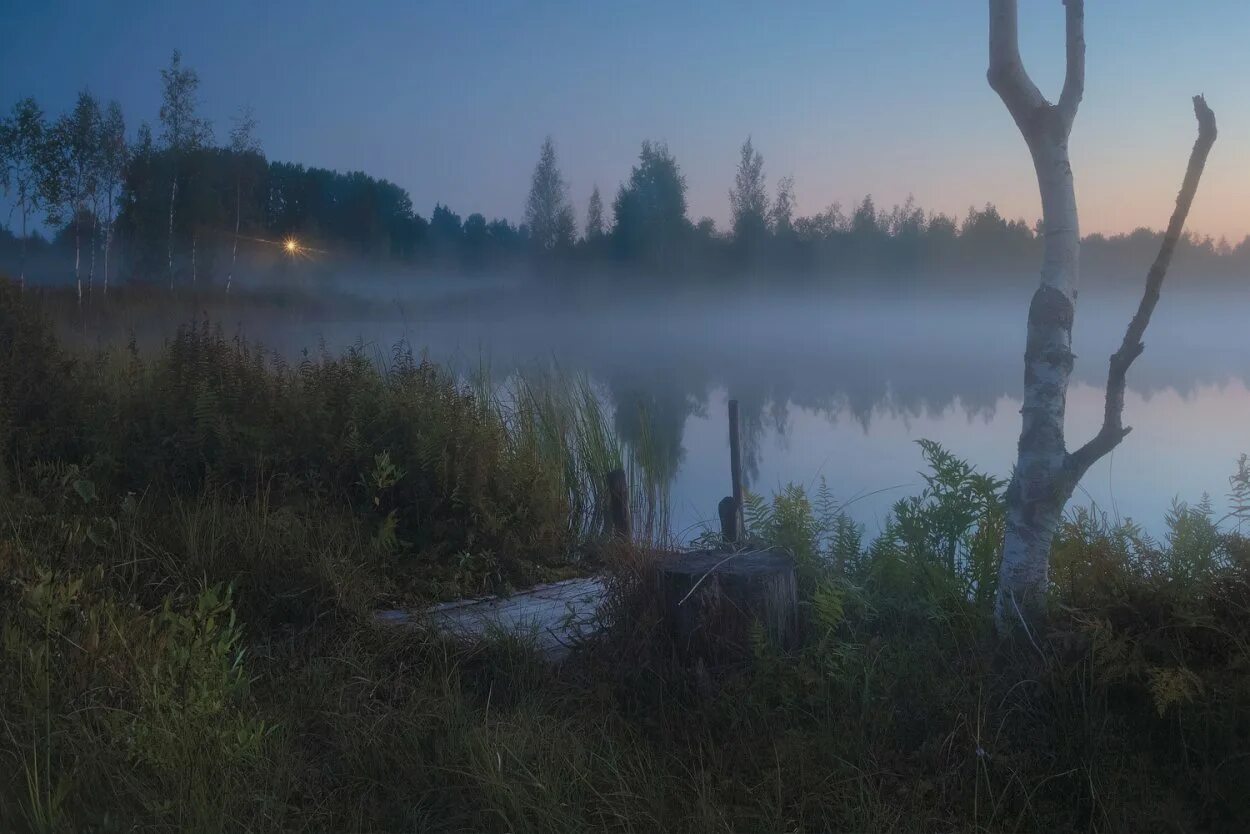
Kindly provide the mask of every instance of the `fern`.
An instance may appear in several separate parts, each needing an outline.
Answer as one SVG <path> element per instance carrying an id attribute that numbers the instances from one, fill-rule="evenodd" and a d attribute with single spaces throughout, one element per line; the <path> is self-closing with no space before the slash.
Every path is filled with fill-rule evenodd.
<path id="1" fill-rule="evenodd" d="M 842 624 L 844 617 L 844 593 L 842 589 L 828 580 L 818 583 L 811 596 L 811 602 L 813 617 L 818 627 L 826 632 L 832 632 Z"/>
<path id="2" fill-rule="evenodd" d="M 1204 692 L 1201 678 L 1188 668 L 1179 667 L 1151 667 L 1147 669 L 1148 682 L 1147 686 L 1158 715 L 1162 717 L 1170 707 L 1191 703 Z"/>
<path id="3" fill-rule="evenodd" d="M 834 518 L 828 552 L 829 560 L 839 572 L 850 575 L 858 572 L 862 566 L 863 528 L 855 523 L 845 512 L 838 512 Z"/>

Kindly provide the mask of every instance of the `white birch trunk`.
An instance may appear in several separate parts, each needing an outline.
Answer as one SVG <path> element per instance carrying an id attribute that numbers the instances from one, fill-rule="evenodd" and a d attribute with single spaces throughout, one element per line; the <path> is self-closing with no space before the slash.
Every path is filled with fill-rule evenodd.
<path id="1" fill-rule="evenodd" d="M 25 271 L 27 252 L 27 209 L 25 196 L 23 195 L 21 207 L 22 221 L 22 237 L 19 272 L 19 292 L 24 292 L 25 282 Z"/>
<path id="2" fill-rule="evenodd" d="M 171 292 L 174 288 L 174 264 L 173 260 L 174 244 L 174 231 L 175 205 L 177 189 L 177 177 L 175 172 L 171 186 L 171 193 L 169 215 L 168 260 L 168 267 L 170 286 Z"/>
<path id="3" fill-rule="evenodd" d="M 96 252 L 98 245 L 98 213 L 93 200 L 93 225 L 91 241 L 91 252 L 87 284 L 87 297 L 91 296 L 93 289 L 94 274 L 96 259 Z"/>
<path id="4" fill-rule="evenodd" d="M 83 299 L 83 290 L 80 269 L 80 225 L 78 211 L 75 209 L 74 231 L 75 235 L 75 259 L 74 274 L 77 291 L 78 304 L 81 307 Z"/>
<path id="5" fill-rule="evenodd" d="M 107 215 L 104 246 L 103 257 L 103 281 L 102 294 L 107 297 L 109 272 L 109 259 L 114 220 L 113 213 L 113 200 L 112 189 L 110 188 L 107 203 Z"/>
<path id="6" fill-rule="evenodd" d="M 1015 469 L 1007 494 L 1006 528 L 996 611 L 999 621 L 1022 617 L 1042 604 L 1048 585 L 1048 563 L 1052 540 L 1064 508 L 1076 484 L 1065 477 L 1066 446 L 1064 429 L 1068 383 L 1073 366 L 1071 338 L 1079 276 L 1079 226 L 1073 179 L 1066 141 L 1043 140 L 1032 150 L 1043 203 L 1044 255 L 1040 285 L 1033 297 L 1028 314 L 1021 432 Z"/>
<path id="7" fill-rule="evenodd" d="M 241 186 L 236 182 L 236 222 L 234 232 L 231 263 L 227 278 L 225 290 L 227 295 L 231 292 L 233 274 L 236 265 L 241 215 Z"/>

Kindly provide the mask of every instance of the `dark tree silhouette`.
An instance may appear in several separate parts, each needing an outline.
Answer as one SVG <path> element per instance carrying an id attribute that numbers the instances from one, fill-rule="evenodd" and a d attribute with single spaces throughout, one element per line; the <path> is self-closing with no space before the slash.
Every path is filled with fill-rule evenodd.
<path id="1" fill-rule="evenodd" d="M 605 230 L 603 212 L 603 206 L 599 188 L 596 183 L 593 189 L 588 203 L 585 230 L 585 241 L 592 243 L 599 241 L 604 235 Z"/>
<path id="2" fill-rule="evenodd" d="M 741 147 L 739 165 L 736 173 L 734 186 L 729 193 L 732 222 L 732 229 L 734 240 L 742 250 L 752 255 L 756 254 L 767 236 L 769 208 L 763 169 L 763 156 L 752 146 L 752 141 L 749 137 Z"/>
<path id="3" fill-rule="evenodd" d="M 558 169 L 555 149 L 552 140 L 549 136 L 543 143 L 538 162 L 532 175 L 531 186 L 525 209 L 525 222 L 529 228 L 531 241 L 539 250 L 546 251 L 571 246 L 575 233 L 575 224 L 573 211 L 567 200 L 567 187 Z"/>
<path id="4" fill-rule="evenodd" d="M 53 224 L 67 219 L 73 226 L 74 256 L 74 279 L 80 305 L 84 299 L 81 272 L 81 233 L 84 220 L 91 220 L 93 214 L 88 207 L 98 188 L 101 152 L 99 141 L 102 118 L 98 102 L 88 91 L 81 91 L 72 111 L 59 118 L 49 133 L 43 155 L 43 192 L 45 205 Z"/>
<path id="5" fill-rule="evenodd" d="M 612 233 L 617 252 L 626 258 L 643 260 L 658 268 L 677 266 L 676 256 L 690 229 L 690 224 L 686 216 L 686 184 L 677 163 L 664 144 L 647 141 L 642 144 L 638 164 L 633 167 L 629 181 L 620 187 L 614 203 L 615 219 Z"/>
<path id="6" fill-rule="evenodd" d="M 21 239 L 18 271 L 19 275 L 19 288 L 25 288 L 29 217 L 42 208 L 44 192 L 40 182 L 42 174 L 41 160 L 44 153 L 47 129 L 42 111 L 33 98 L 28 97 L 16 102 L 10 116 L 0 124 L 0 185 L 8 195 L 12 191 L 16 196 L 15 208 L 21 215 Z"/>

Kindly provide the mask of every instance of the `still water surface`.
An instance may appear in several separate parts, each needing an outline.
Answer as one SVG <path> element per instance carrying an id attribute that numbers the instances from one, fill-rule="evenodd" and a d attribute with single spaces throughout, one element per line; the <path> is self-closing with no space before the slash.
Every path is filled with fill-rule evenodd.
<path id="1" fill-rule="evenodd" d="M 716 502 L 729 491 L 726 403 L 731 396 L 741 401 L 750 488 L 767 494 L 789 482 L 813 485 L 821 476 L 870 534 L 878 530 L 892 502 L 920 489 L 918 438 L 934 439 L 990 474 L 1009 476 L 1018 432 L 1027 292 L 1006 291 L 995 297 L 843 298 L 828 295 L 743 297 L 729 302 L 708 297 L 628 302 L 578 301 L 543 302 L 519 296 L 503 304 L 404 302 L 402 316 L 388 322 L 307 322 L 265 325 L 264 340 L 291 348 L 323 342 L 333 351 L 359 341 L 383 349 L 401 338 L 465 369 L 488 363 L 495 377 L 541 363 L 589 375 L 611 403 L 619 432 L 636 437 L 638 409 L 644 410 L 671 480 L 673 528 L 679 534 L 715 517 Z M 1250 292 L 1180 292 L 1165 295 L 1147 336 L 1147 349 L 1131 371 L 1124 421 L 1135 429 L 1118 450 L 1087 473 L 1074 502 L 1096 504 L 1113 516 L 1136 519 L 1154 533 L 1174 498 L 1195 502 L 1206 492 L 1221 509 L 1237 456 L 1250 449 Z M 1094 433 L 1101 418 L 1106 359 L 1117 346 L 1137 299 L 1126 293 L 1081 299 L 1074 336 L 1077 364 L 1069 396 L 1068 445 L 1075 447 Z"/>

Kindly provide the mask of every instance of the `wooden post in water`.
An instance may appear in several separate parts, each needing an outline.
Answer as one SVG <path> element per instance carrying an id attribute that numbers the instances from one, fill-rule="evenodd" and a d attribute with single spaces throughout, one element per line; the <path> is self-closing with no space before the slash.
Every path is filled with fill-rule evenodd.
<path id="1" fill-rule="evenodd" d="M 611 471 L 607 474 L 607 480 L 610 517 L 613 535 L 629 542 L 632 538 L 632 531 L 629 494 L 627 478 L 624 470 L 619 468 Z"/>
<path id="2" fill-rule="evenodd" d="M 730 541 L 736 542 L 740 540 L 744 531 L 743 512 L 743 487 L 741 453 L 741 442 L 739 420 L 739 402 L 735 399 L 730 399 L 728 403 L 729 433 L 731 465 L 732 495 L 734 514 L 734 536 Z"/>

